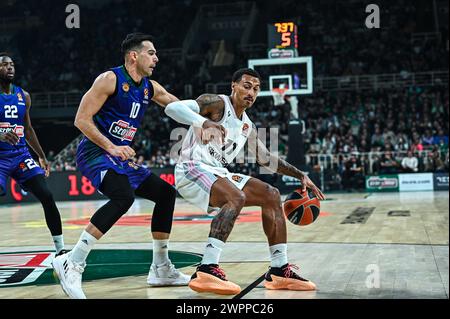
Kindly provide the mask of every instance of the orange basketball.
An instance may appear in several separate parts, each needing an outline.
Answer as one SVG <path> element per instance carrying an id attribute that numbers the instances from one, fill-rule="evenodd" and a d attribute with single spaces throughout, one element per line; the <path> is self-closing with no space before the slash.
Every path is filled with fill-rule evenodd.
<path id="1" fill-rule="evenodd" d="M 320 203 L 319 199 L 315 197 L 315 195 L 307 190 L 303 192 L 299 189 L 289 194 L 283 204 L 283 209 L 286 216 L 289 221 L 296 225 L 300 225 L 302 226 L 310 224 L 316 220 L 320 213 Z"/>

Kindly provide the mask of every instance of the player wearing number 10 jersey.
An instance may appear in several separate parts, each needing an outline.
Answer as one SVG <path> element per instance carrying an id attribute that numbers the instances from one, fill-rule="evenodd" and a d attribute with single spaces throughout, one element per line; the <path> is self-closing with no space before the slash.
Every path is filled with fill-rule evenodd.
<path id="1" fill-rule="evenodd" d="M 157 82 L 149 79 L 158 61 L 155 48 L 151 36 L 139 33 L 132 33 L 121 43 L 125 61 L 124 65 L 112 69 L 100 75 L 82 99 L 74 124 L 81 130 L 84 136 L 77 150 L 77 165 L 83 175 L 89 178 L 96 187 L 111 200 L 95 212 L 75 247 L 71 252 L 55 259 L 53 265 L 65 293 L 72 298 L 86 298 L 80 284 L 87 257 L 94 245 L 132 205 L 136 195 L 155 202 L 155 206 L 152 216 L 153 258 L 147 281 L 151 286 L 172 285 L 187 285 L 190 278 L 177 270 L 168 258 L 168 240 L 171 229 L 176 193 L 174 188 L 154 174 L 130 160 L 136 154 L 130 145 L 138 129 L 151 99 L 162 107 L 179 99 L 169 93 Z"/>
<path id="2" fill-rule="evenodd" d="M 57 254 L 65 253 L 60 215 L 51 193 L 48 188 L 44 177 L 50 174 L 50 166 L 39 142 L 31 123 L 29 112 L 31 105 L 30 95 L 20 87 L 12 84 L 15 74 L 14 61 L 5 53 L 0 53 L 0 196 L 6 195 L 6 183 L 9 176 L 15 179 L 24 190 L 29 191 L 37 197 L 43 206 L 47 225 L 52 235 Z M 26 141 L 39 157 L 39 166 L 30 154 Z"/>

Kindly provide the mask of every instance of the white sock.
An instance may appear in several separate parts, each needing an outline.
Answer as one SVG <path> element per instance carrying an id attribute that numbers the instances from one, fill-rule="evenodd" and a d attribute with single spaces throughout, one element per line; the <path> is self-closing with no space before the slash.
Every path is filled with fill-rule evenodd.
<path id="1" fill-rule="evenodd" d="M 62 233 L 61 235 L 53 236 L 52 236 L 56 251 L 56 255 L 57 254 L 62 250 L 64 249 L 64 241 Z"/>
<path id="2" fill-rule="evenodd" d="M 75 246 L 71 251 L 71 260 L 77 263 L 82 264 L 85 262 L 88 255 L 91 250 L 98 240 L 93 236 L 84 230 L 81 235 L 79 240 Z"/>
<path id="3" fill-rule="evenodd" d="M 206 246 L 204 255 L 201 263 L 204 264 L 218 264 L 222 250 L 225 244 L 225 242 L 223 242 L 215 238 L 209 237 L 208 242 Z"/>
<path id="4" fill-rule="evenodd" d="M 280 267 L 288 263 L 287 260 L 287 244 L 275 244 L 277 245 L 269 246 L 271 263 L 271 267 Z"/>
<path id="5" fill-rule="evenodd" d="M 159 265 L 163 264 L 169 261 L 168 252 L 168 244 L 169 240 L 168 239 L 160 240 L 153 239 L 153 259 L 152 264 Z"/>

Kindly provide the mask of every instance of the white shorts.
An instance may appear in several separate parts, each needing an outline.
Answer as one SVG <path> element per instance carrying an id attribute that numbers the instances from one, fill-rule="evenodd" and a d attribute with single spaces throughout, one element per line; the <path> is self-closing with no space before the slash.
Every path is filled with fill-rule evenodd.
<path id="1" fill-rule="evenodd" d="M 190 161 L 177 164 L 175 167 L 175 185 L 177 190 L 183 197 L 187 201 L 203 210 L 205 212 L 211 214 L 217 214 L 220 208 L 209 206 L 210 195 L 212 186 L 217 179 L 217 177 L 227 178 L 230 182 L 240 190 L 242 190 L 251 177 L 246 175 L 234 173 L 230 173 L 226 168 L 209 166 L 200 162 Z"/>

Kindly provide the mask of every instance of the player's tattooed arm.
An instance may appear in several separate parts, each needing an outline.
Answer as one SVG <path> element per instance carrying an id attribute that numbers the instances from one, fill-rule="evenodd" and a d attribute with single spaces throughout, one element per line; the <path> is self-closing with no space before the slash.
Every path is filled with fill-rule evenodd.
<path id="1" fill-rule="evenodd" d="M 200 109 L 200 115 L 201 115 L 213 121 L 217 122 L 221 120 L 223 116 L 225 107 L 225 103 L 218 95 L 214 94 L 201 94 L 196 100 L 199 105 Z"/>
<path id="2" fill-rule="evenodd" d="M 31 123 L 30 113 L 31 103 L 31 98 L 28 92 L 24 91 L 25 96 L 26 108 L 25 116 L 24 121 L 24 128 L 25 132 L 26 140 L 29 145 L 38 156 L 40 165 L 45 171 L 45 176 L 49 177 L 50 171 L 50 165 L 42 148 L 40 144 L 37 136 Z"/>
<path id="3" fill-rule="evenodd" d="M 320 200 L 325 198 L 323 194 L 320 190 L 310 179 L 304 172 L 298 169 L 286 161 L 282 159 L 268 150 L 263 141 L 260 140 L 257 135 L 257 129 L 254 124 L 252 131 L 250 134 L 248 143 L 249 147 L 249 151 L 256 156 L 256 160 L 258 164 L 262 166 L 275 173 L 293 177 L 299 179 L 302 185 L 302 191 L 306 188 L 310 188 L 313 192 Z"/>
<path id="4" fill-rule="evenodd" d="M 91 87 L 82 98 L 76 115 L 74 124 L 88 139 L 112 155 L 117 156 L 124 160 L 131 158 L 136 154 L 130 146 L 117 146 L 101 133 L 93 121 L 94 116 L 98 113 L 105 102 L 110 95 L 113 95 L 116 89 L 116 75 L 111 71 L 107 71 L 98 76 Z"/>
<path id="5" fill-rule="evenodd" d="M 218 95 L 214 94 L 201 94 L 196 100 L 199 106 L 200 110 L 199 114 L 204 117 L 208 119 L 208 120 L 204 122 L 202 127 L 203 131 L 201 132 L 202 136 L 202 140 L 204 144 L 216 138 L 216 134 L 221 136 L 220 142 L 224 143 L 226 135 L 226 131 L 224 127 L 218 123 L 222 118 L 224 114 L 225 107 L 225 103 Z"/>
<path id="6" fill-rule="evenodd" d="M 164 108 L 170 103 L 175 102 L 180 100 L 175 96 L 167 91 L 162 85 L 157 82 L 153 80 L 151 80 L 151 82 L 153 86 L 154 94 L 152 98 L 152 102 L 153 101 L 159 105 Z"/>

